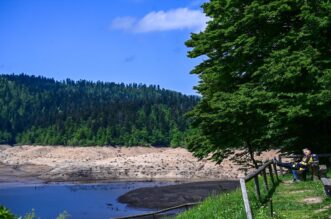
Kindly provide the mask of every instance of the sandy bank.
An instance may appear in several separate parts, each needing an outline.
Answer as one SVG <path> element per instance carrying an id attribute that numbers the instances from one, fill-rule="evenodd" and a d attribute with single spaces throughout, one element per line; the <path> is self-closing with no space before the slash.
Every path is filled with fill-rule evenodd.
<path id="1" fill-rule="evenodd" d="M 241 165 L 234 162 L 232 158 L 226 159 L 219 166 L 208 160 L 198 161 L 192 154 L 185 149 L 181 148 L 175 148 L 131 147 L 79 147 L 47 146 L 0 146 L 0 163 L 2 163 L 2 169 L 6 168 L 5 174 L 1 171 L 0 176 L 0 180 L 6 175 L 7 179 L 10 175 L 25 176 L 34 176 L 40 179 L 48 181 L 75 181 L 98 180 L 121 180 L 166 179 L 189 180 L 206 180 L 235 179 L 244 175 L 247 169 L 242 169 Z M 274 151 L 264 153 L 260 158 L 262 159 L 271 158 L 277 153 Z"/>

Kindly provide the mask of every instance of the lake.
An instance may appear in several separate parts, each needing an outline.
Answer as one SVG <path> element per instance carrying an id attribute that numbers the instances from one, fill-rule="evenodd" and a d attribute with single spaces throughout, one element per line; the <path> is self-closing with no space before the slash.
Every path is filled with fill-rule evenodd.
<path id="1" fill-rule="evenodd" d="M 149 212 L 149 209 L 128 208 L 125 204 L 118 203 L 117 198 L 127 192 L 137 188 L 161 186 L 172 184 L 168 182 L 113 182 L 115 183 L 99 184 L 31 184 L 27 185 L 23 184 L 0 184 L 0 205 L 3 205 L 10 209 L 16 215 L 22 216 L 34 209 L 37 216 L 43 219 L 53 219 L 65 210 L 70 214 L 70 219 L 102 219 L 118 217 Z"/>

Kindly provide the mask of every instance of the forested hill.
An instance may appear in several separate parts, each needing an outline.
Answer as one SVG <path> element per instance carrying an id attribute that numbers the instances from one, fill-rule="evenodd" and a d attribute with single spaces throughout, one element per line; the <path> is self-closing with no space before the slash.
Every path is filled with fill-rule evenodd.
<path id="1" fill-rule="evenodd" d="M 0 75 L 0 143 L 21 144 L 65 145 L 165 145 L 178 146 L 182 144 L 188 126 L 188 122 L 184 114 L 195 106 L 200 99 L 196 96 L 187 96 L 177 92 L 161 89 L 157 86 L 150 86 L 134 84 L 127 85 L 123 84 L 82 81 L 75 82 L 71 80 L 57 81 L 41 77 L 22 75 Z"/>

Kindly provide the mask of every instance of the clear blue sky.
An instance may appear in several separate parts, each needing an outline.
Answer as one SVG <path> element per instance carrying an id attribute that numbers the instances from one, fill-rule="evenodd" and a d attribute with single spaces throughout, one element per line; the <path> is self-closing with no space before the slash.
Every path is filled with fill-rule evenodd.
<path id="1" fill-rule="evenodd" d="M 23 73 L 52 77 L 59 80 L 70 78 L 76 80 L 80 79 L 133 83 L 158 84 L 165 88 L 180 91 L 187 94 L 194 94 L 193 86 L 197 84 L 197 76 L 188 74 L 201 60 L 187 58 L 187 49 L 183 43 L 189 38 L 191 32 L 195 32 L 203 29 L 207 20 L 201 11 L 200 4 L 205 0 L 0 0 L 0 73 Z"/>

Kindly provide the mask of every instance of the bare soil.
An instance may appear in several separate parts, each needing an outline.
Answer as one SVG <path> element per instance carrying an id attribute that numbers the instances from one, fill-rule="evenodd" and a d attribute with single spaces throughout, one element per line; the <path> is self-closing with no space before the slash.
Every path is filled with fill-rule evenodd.
<path id="1" fill-rule="evenodd" d="M 206 182 L 199 182 L 187 183 L 176 185 L 172 185 L 160 187 L 156 187 L 142 188 L 131 191 L 119 197 L 119 201 L 127 204 L 131 207 L 145 208 L 156 209 L 162 209 L 171 207 L 176 206 L 187 203 L 194 203 L 199 202 L 203 200 L 211 195 L 215 195 L 224 192 L 232 190 L 239 186 L 239 181 L 208 181 Z"/>
<path id="2" fill-rule="evenodd" d="M 236 151 L 233 155 L 226 159 L 219 165 L 207 159 L 199 160 L 193 156 L 190 152 L 183 148 L 128 147 L 82 147 L 48 146 L 10 146 L 2 145 L 0 148 L 0 181 L 7 181 L 16 180 L 20 178 L 32 177 L 46 181 L 80 181 L 103 180 L 145 180 L 168 179 L 196 181 L 237 179 L 253 169 L 248 165 L 244 165 L 236 160 L 237 155 L 240 154 L 240 160 L 246 154 L 241 151 Z M 271 159 L 277 155 L 277 151 L 267 151 L 256 158 L 262 160 Z"/>
<path id="3" fill-rule="evenodd" d="M 322 203 L 323 199 L 320 197 L 310 197 L 303 199 L 302 202 L 308 204 L 315 204 Z"/>

